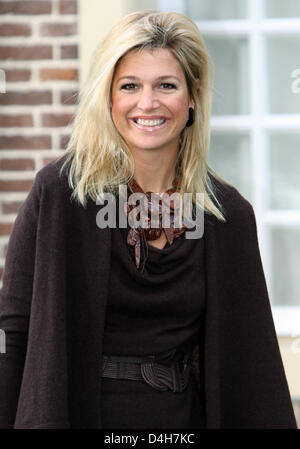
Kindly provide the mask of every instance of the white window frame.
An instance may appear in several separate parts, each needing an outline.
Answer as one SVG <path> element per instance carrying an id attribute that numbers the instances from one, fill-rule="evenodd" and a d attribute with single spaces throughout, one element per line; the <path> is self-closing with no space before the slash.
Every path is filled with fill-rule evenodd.
<path id="1" fill-rule="evenodd" d="M 278 226 L 288 226 L 295 225 L 300 227 L 300 210 L 291 211 L 287 210 L 274 211 L 268 209 L 265 197 L 260 193 L 267 191 L 265 186 L 267 169 L 267 133 L 272 130 L 299 131 L 300 114 L 267 114 L 267 89 L 265 85 L 266 55 L 265 36 L 274 35 L 287 35 L 300 34 L 300 19 L 289 18 L 275 19 L 266 19 L 264 12 L 265 0 L 248 0 L 248 19 L 239 20 L 195 21 L 204 37 L 209 36 L 238 36 L 248 38 L 249 50 L 250 90 L 250 115 L 226 116 L 211 116 L 211 130 L 237 133 L 243 131 L 248 131 L 250 138 L 250 151 L 252 163 L 252 204 L 255 210 L 261 255 L 270 296 L 272 299 L 271 244 L 271 228 Z M 276 329 L 278 336 L 293 336 L 300 335 L 300 306 L 281 306 L 271 305 Z M 161 11 L 173 11 L 185 13 L 185 0 L 160 0 L 158 6 Z"/>

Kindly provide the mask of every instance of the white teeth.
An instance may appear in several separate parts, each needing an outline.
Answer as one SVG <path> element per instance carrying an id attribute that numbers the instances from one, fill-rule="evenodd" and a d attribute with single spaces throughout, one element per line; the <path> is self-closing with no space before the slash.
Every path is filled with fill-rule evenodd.
<path id="1" fill-rule="evenodd" d="M 151 120 L 138 119 L 134 119 L 134 121 L 138 124 L 146 126 L 154 126 L 163 124 L 165 121 L 165 119 Z"/>

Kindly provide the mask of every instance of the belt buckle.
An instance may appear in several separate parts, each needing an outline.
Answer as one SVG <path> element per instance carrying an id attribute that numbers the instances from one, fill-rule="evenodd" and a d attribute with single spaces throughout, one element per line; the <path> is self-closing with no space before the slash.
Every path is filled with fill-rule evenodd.
<path id="1" fill-rule="evenodd" d="M 173 356 L 176 350 L 164 358 L 152 360 L 141 364 L 141 373 L 144 380 L 155 389 L 163 391 L 170 390 L 174 392 L 182 392 L 186 387 L 189 379 L 190 367 L 187 362 L 188 360 L 188 355 L 184 354 L 183 360 L 175 360 L 174 362 Z M 173 361 L 173 363 L 169 362 Z"/>

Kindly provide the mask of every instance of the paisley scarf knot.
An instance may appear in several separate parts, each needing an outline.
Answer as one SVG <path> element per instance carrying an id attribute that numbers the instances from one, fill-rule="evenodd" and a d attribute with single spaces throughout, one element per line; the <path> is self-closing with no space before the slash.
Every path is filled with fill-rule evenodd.
<path id="1" fill-rule="evenodd" d="M 169 246 L 173 243 L 174 239 L 178 237 L 185 232 L 186 228 L 183 223 L 181 228 L 175 228 L 174 225 L 175 219 L 174 212 L 180 210 L 175 206 L 173 198 L 169 202 L 171 207 L 166 206 L 169 213 L 169 227 L 163 226 L 163 211 L 166 210 L 163 206 L 164 199 L 158 194 L 151 192 L 144 192 L 137 182 L 132 178 L 128 183 L 129 192 L 134 193 L 141 193 L 145 195 L 147 201 L 146 216 L 144 217 L 147 223 L 145 227 L 130 227 L 127 237 L 127 245 L 135 247 L 135 260 L 136 266 L 139 270 L 141 259 L 141 249 L 143 245 L 146 255 L 142 269 L 144 268 L 148 253 L 148 249 L 147 240 L 155 240 L 159 238 L 164 230 Z M 176 192 L 179 192 L 181 178 L 175 178 L 172 183 L 172 187 L 165 192 L 169 196 Z M 129 205 L 127 201 L 125 204 L 125 212 L 128 216 L 131 211 L 137 206 L 135 205 Z M 135 219 L 140 220 L 140 213 L 138 213 Z M 152 220 L 152 225 L 156 225 L 151 228 L 151 219 Z"/>

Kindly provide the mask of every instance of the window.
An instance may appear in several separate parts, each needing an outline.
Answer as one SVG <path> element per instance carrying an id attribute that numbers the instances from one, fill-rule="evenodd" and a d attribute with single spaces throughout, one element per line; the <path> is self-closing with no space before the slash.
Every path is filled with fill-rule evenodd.
<path id="1" fill-rule="evenodd" d="M 299 280 L 300 242 L 300 36 L 300 0 L 292 0 L 212 0 L 208 1 L 188 0 L 160 0 L 158 9 L 181 12 L 194 19 L 203 35 L 215 67 L 215 73 L 211 124 L 212 132 L 210 162 L 217 172 L 232 184 L 252 203 L 256 214 L 260 247 L 277 331 L 279 335 L 288 336 L 299 334 L 300 312 L 300 284 Z"/>

